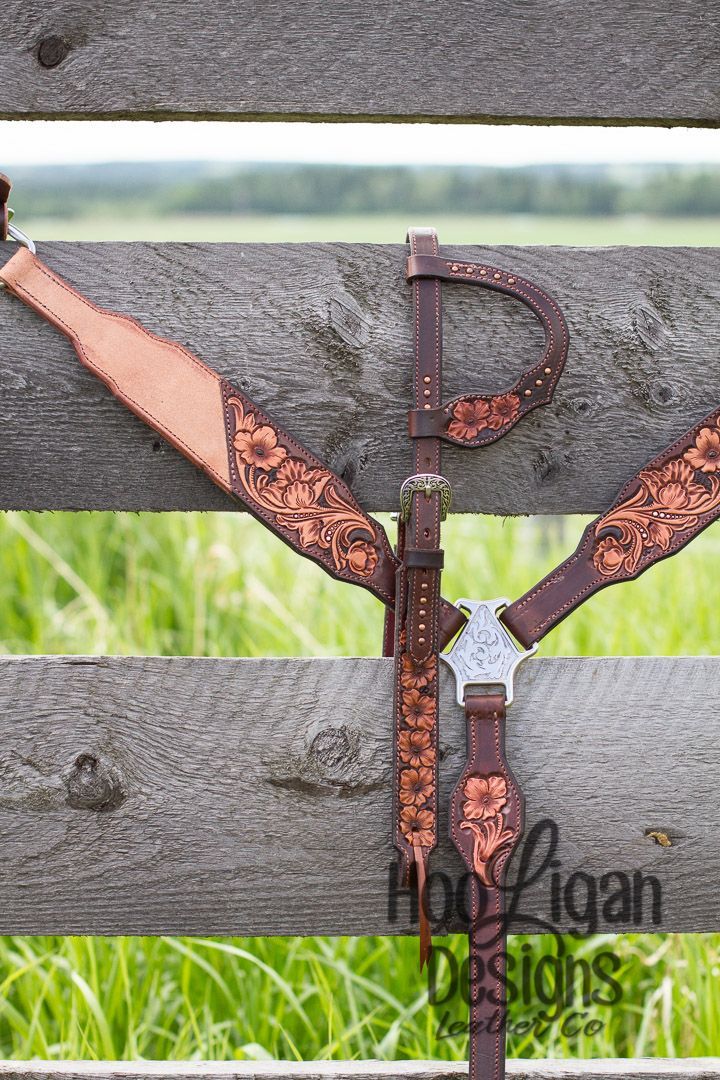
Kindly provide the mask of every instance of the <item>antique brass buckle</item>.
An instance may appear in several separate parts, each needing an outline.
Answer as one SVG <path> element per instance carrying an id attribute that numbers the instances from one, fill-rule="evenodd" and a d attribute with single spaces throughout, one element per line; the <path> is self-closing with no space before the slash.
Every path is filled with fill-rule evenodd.
<path id="1" fill-rule="evenodd" d="M 428 498 L 435 493 L 440 493 L 441 503 L 441 521 L 444 521 L 450 508 L 452 500 L 452 490 L 448 481 L 443 477 L 437 474 L 416 474 L 403 481 L 400 492 L 400 516 L 402 521 L 407 521 L 410 516 L 413 494 L 422 493 Z"/>
<path id="2" fill-rule="evenodd" d="M 512 703 L 514 674 L 519 664 L 537 651 L 538 645 L 534 643 L 529 650 L 521 650 L 496 615 L 509 604 L 509 600 L 502 598 L 486 601 L 476 601 L 460 598 L 454 604 L 469 615 L 468 622 L 448 651 L 441 654 L 441 659 L 451 668 L 456 678 L 458 703 L 463 707 L 467 689 L 471 687 L 500 686 L 504 688 L 507 706 Z"/>

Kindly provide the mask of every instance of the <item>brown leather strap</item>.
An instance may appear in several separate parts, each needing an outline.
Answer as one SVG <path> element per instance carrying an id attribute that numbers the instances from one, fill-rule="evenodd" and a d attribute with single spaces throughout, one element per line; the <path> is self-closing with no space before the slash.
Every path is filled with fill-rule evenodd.
<path id="1" fill-rule="evenodd" d="M 534 409 L 550 402 L 567 357 L 569 345 L 569 334 L 565 320 L 556 302 L 542 289 L 517 274 L 484 264 L 452 260 L 419 252 L 408 259 L 407 278 L 417 283 L 424 280 L 458 282 L 490 289 L 515 297 L 528 306 L 541 323 L 545 333 L 545 349 L 538 363 L 524 372 L 512 387 L 498 395 L 463 395 L 443 405 L 419 408 L 409 413 L 409 431 L 411 438 L 424 442 L 432 437 L 465 447 L 475 447 L 490 444 L 503 436 L 520 420 Z"/>
<path id="2" fill-rule="evenodd" d="M 575 553 L 502 613 L 501 620 L 525 647 L 539 640 L 595 592 L 612 584 L 636 578 L 655 563 L 680 550 L 720 516 L 720 409 L 717 409 L 656 457 L 625 485 L 610 509 L 592 522 L 585 530 Z"/>
<path id="3" fill-rule="evenodd" d="M 362 511 L 345 483 L 247 398 L 196 357 L 177 344 L 154 335 L 129 317 L 98 308 L 23 247 L 0 270 L 0 282 L 70 339 L 82 363 L 102 380 L 123 404 L 198 466 L 223 490 L 239 498 L 248 509 L 296 551 L 320 564 L 331 576 L 365 587 L 390 607 L 395 604 L 395 575 L 399 563 L 380 524 Z M 448 641 L 466 621 L 464 616 L 444 600 L 441 605 L 442 639 Z"/>
<path id="4" fill-rule="evenodd" d="M 8 236 L 8 226 L 9 222 L 8 201 L 12 185 L 8 177 L 4 174 L 0 172 L 0 241 L 5 241 Z"/>
<path id="5" fill-rule="evenodd" d="M 522 835 L 524 812 L 523 797 L 505 758 L 505 698 L 501 693 L 468 695 L 465 702 L 468 761 L 452 796 L 450 829 L 452 839 L 471 875 L 469 945 L 470 967 L 470 1080 L 502 1080 L 505 1074 L 506 964 L 506 937 L 504 888 L 507 864 Z"/>
<path id="6" fill-rule="evenodd" d="M 440 491 L 411 490 L 408 519 L 399 536 L 398 554 L 402 561 L 397 592 L 395 667 L 395 844 L 400 854 L 406 878 L 414 866 L 420 895 L 421 929 L 421 965 L 428 959 L 430 947 L 429 927 L 425 918 L 423 888 L 429 855 L 437 842 L 438 685 L 441 553 L 440 547 L 441 497 Z M 416 408 L 433 407 L 440 402 L 442 345 L 441 288 L 439 281 L 418 280 L 413 285 L 414 331 L 414 397 Z M 433 436 L 413 442 L 413 468 L 414 476 L 441 473 L 440 441 Z M 412 252 L 438 253 L 437 235 L 433 229 L 411 229 L 408 238 Z"/>

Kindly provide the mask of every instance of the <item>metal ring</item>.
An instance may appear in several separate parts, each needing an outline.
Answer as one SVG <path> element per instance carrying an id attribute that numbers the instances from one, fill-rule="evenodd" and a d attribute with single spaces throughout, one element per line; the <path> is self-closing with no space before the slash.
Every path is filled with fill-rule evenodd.
<path id="1" fill-rule="evenodd" d="M 444 521 L 450 508 L 452 500 L 452 489 L 447 479 L 437 474 L 416 474 L 403 481 L 400 492 L 400 516 L 403 521 L 407 521 L 410 516 L 413 494 L 422 493 L 428 498 L 435 494 L 440 494 L 441 502 L 440 511 L 441 521 Z"/>
<path id="2" fill-rule="evenodd" d="M 27 248 L 31 254 L 36 255 L 36 247 L 32 239 L 16 226 L 9 222 L 7 230 L 9 237 L 22 246 Z"/>

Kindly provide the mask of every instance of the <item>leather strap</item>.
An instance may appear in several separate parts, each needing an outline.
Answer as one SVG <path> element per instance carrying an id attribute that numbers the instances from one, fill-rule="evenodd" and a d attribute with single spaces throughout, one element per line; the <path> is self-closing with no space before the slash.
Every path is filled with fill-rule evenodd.
<path id="1" fill-rule="evenodd" d="M 470 1080 L 501 1080 L 505 1075 L 506 973 L 506 927 L 504 893 L 507 864 L 522 835 L 524 812 L 523 796 L 505 758 L 505 699 L 501 693 L 468 695 L 465 703 L 468 761 L 452 796 L 451 809 L 451 837 L 470 874 L 470 915 L 469 938 L 470 975 Z"/>
<path id="2" fill-rule="evenodd" d="M 8 226 L 9 222 L 8 205 L 8 201 L 12 185 L 8 177 L 4 174 L 0 172 L 0 241 L 5 241 L 8 236 Z"/>
<path id="3" fill-rule="evenodd" d="M 720 409 L 717 409 L 661 453 L 627 482 L 609 510 L 586 527 L 575 553 L 502 613 L 500 619 L 525 648 L 538 641 L 594 593 L 612 584 L 636 578 L 654 564 L 680 550 L 720 516 Z"/>
<path id="4" fill-rule="evenodd" d="M 423 896 L 429 856 L 437 842 L 438 734 L 438 689 L 441 552 L 440 548 L 441 492 L 414 490 L 410 498 L 408 519 L 399 536 L 398 553 L 402 563 L 398 574 L 395 659 L 395 844 L 400 854 L 405 879 L 409 878 L 414 866 L 419 894 L 421 968 L 430 955 L 430 935 Z M 439 281 L 419 280 L 413 283 L 414 336 L 414 399 L 417 409 L 438 405 L 441 393 L 442 331 L 441 285 Z M 441 474 L 441 443 L 435 436 L 415 440 L 413 447 L 413 475 Z M 433 229 L 411 229 L 408 236 L 411 253 L 438 253 L 437 235 Z"/>
<path id="5" fill-rule="evenodd" d="M 0 270 L 0 280 L 14 294 L 70 339 L 81 362 L 100 379 L 124 405 L 204 471 L 220 488 L 239 499 L 244 506 L 297 552 L 321 565 L 331 576 L 365 587 L 387 605 L 395 604 L 395 576 L 399 563 L 380 524 L 361 509 L 344 481 L 210 367 L 181 346 L 153 334 L 131 318 L 101 309 L 89 301 L 27 250 L 21 247 Z M 449 641 L 465 623 L 465 616 L 445 601 L 440 604 L 441 642 Z"/>
<path id="6" fill-rule="evenodd" d="M 526 305 L 541 323 L 545 334 L 545 349 L 538 363 L 524 372 L 512 387 L 498 395 L 463 395 L 443 404 L 429 402 L 409 413 L 409 435 L 423 443 L 433 437 L 464 447 L 474 447 L 487 445 L 499 439 L 532 410 L 551 401 L 568 354 L 569 334 L 565 320 L 556 302 L 542 289 L 516 274 L 485 264 L 451 260 L 434 254 L 415 253 L 408 259 L 407 278 L 418 284 L 424 280 L 458 282 L 487 288 L 516 298 Z"/>

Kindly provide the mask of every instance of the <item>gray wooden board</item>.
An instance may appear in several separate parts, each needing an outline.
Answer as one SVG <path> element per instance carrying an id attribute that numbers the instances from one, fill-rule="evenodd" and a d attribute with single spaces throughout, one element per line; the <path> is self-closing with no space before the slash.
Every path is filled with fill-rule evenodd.
<path id="1" fill-rule="evenodd" d="M 0 1061 L 0 1076 L 10 1080 L 131 1080 L 253 1080 L 392 1080 L 460 1080 L 467 1077 L 467 1062 L 419 1061 L 382 1062 L 378 1061 L 337 1061 L 299 1062 L 277 1061 L 247 1062 L 38 1062 Z M 720 1058 L 700 1058 L 696 1059 L 636 1059 L 541 1061 L 508 1060 L 507 1075 L 515 1080 L 611 1080 L 641 1078 L 645 1080 L 717 1080 L 720 1076 Z"/>
<path id="2" fill-rule="evenodd" d="M 414 932 L 407 895 L 398 896 L 396 922 L 388 918 L 388 889 L 391 864 L 391 661 L 375 659 L 4 658 L 0 659 L 0 855 L 0 933 L 369 934 Z M 639 914 L 614 923 L 599 911 L 599 930 L 710 931 L 720 926 L 718 829 L 720 658 L 536 660 L 518 672 L 517 698 L 508 723 L 508 754 L 528 800 L 528 828 L 549 817 L 558 823 L 561 886 L 578 870 L 591 878 L 574 893 L 577 905 L 609 870 L 656 877 L 662 891 L 660 925 L 652 922 L 649 900 Z M 441 838 L 431 896 L 437 932 L 458 926 L 452 910 L 442 913 L 445 883 L 457 887 L 462 865 L 445 837 L 447 798 L 464 762 L 463 721 L 443 669 Z M 513 929 L 532 932 L 581 926 L 564 908 L 556 917 L 550 909 L 550 877 L 547 871 L 521 895 Z M 662 846 L 650 833 L 665 834 L 671 846 Z"/>
<path id="3" fill-rule="evenodd" d="M 300 245 L 102 244 L 42 244 L 44 259 L 99 304 L 134 315 L 151 329 L 183 343 L 234 382 L 344 476 L 368 510 L 396 509 L 398 489 L 411 464 L 405 417 L 410 397 L 412 343 L 410 290 L 402 277 L 406 252 L 402 245 L 304 244 Z M 570 359 L 552 405 L 536 411 L 498 444 L 482 450 L 446 449 L 444 459 L 457 510 L 504 514 L 593 512 L 604 508 L 635 469 L 720 403 L 720 249 L 466 248 L 444 250 L 514 269 L 544 286 L 565 310 L 571 333 Z M 17 300 L 0 291 L 0 509 L 223 509 L 235 505 L 119 403 L 77 360 L 68 341 Z M 485 290 L 453 284 L 444 288 L 446 394 L 500 390 L 540 356 L 541 327 L 523 305 Z"/>
<path id="4" fill-rule="evenodd" d="M 131 0 L 123 4 L 9 2 L 4 9 L 4 47 L 0 101 L 0 117 L 240 118 L 549 121 L 717 125 L 720 120 L 720 19 L 717 5 L 699 0 L 655 0 L 651 7 L 637 0 L 606 0 L 589 11 L 579 0 L 545 0 L 541 3 L 494 0 L 449 0 L 363 3 L 356 0 L 326 6 L 307 0 L 257 5 L 248 0 L 222 0 L 213 6 L 211 19 L 202 0 L 154 3 Z"/>

